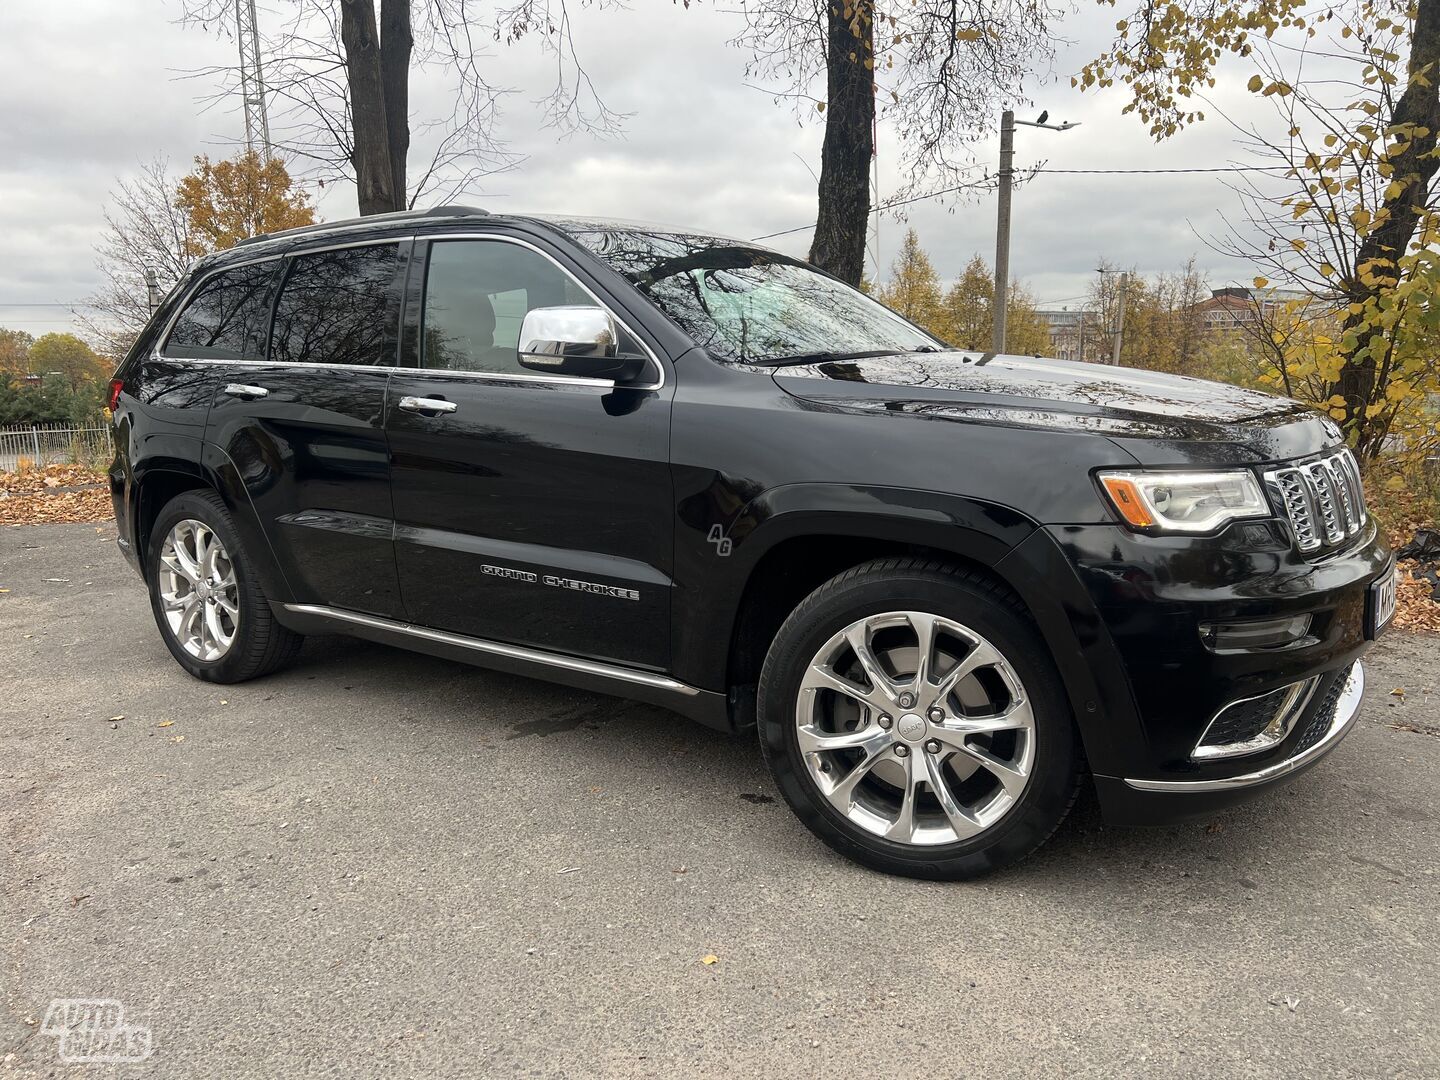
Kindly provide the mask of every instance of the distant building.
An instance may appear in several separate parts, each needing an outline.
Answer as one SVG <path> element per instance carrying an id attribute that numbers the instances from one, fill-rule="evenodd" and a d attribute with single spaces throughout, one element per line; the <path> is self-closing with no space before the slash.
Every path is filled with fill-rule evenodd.
<path id="1" fill-rule="evenodd" d="M 1258 313 L 1268 322 L 1286 304 L 1311 299 L 1304 291 L 1273 288 L 1259 289 L 1231 286 L 1212 290 L 1212 296 L 1190 309 L 1199 318 L 1202 330 L 1222 334 L 1242 332 Z M 1050 356 L 1069 360 L 1108 361 L 1110 354 L 1110 336 L 1099 313 L 1088 309 L 1063 307 L 1036 311 L 1049 328 Z"/>
<path id="2" fill-rule="evenodd" d="M 1037 315 L 1047 324 L 1050 345 L 1049 356 L 1066 360 L 1094 360 L 1101 357 L 1108 347 L 1106 338 L 1101 329 L 1096 313 L 1082 309 L 1059 308 L 1038 310 Z"/>
<path id="3" fill-rule="evenodd" d="M 1225 333 L 1242 331 L 1258 314 L 1268 323 L 1285 304 L 1308 299 L 1308 294 L 1298 290 L 1274 289 L 1255 289 L 1234 286 L 1212 290 L 1212 297 L 1196 305 L 1193 311 L 1200 316 L 1204 330 Z"/>

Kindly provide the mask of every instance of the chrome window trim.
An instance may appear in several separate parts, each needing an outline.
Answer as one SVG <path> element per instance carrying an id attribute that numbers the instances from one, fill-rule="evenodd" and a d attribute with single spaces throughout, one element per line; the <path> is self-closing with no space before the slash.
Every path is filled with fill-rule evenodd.
<path id="1" fill-rule="evenodd" d="M 658 373 L 658 379 L 652 383 L 624 385 L 625 389 L 656 391 L 666 386 L 665 365 L 641 335 L 624 319 L 619 316 L 588 287 L 549 253 L 529 241 L 499 234 L 466 231 L 412 234 L 339 243 L 328 243 L 232 261 L 208 270 L 193 283 L 166 323 L 151 359 L 182 363 L 270 366 L 293 369 L 358 370 L 413 375 L 421 374 L 495 382 L 515 382 L 583 386 L 609 391 L 617 387 L 613 379 L 521 373 L 472 372 L 387 365 L 324 364 L 289 361 L 199 358 L 166 356 L 163 351 L 176 322 L 197 293 L 213 276 L 236 268 L 326 251 L 391 243 L 448 240 L 485 240 L 514 244 L 534 251 L 571 279 L 637 341 Z"/>
<path id="2" fill-rule="evenodd" d="M 698 688 L 668 677 L 596 661 L 437 630 L 413 624 L 321 605 L 301 604 L 284 604 L 287 611 L 365 626 L 479 652 L 582 673 L 652 688 L 691 697 L 699 696 Z"/>
<path id="3" fill-rule="evenodd" d="M 664 365 L 651 347 L 635 329 L 552 255 L 532 242 L 503 234 L 471 231 L 458 232 L 420 232 L 414 236 L 415 242 L 480 241 L 508 243 L 530 250 L 541 256 L 572 281 L 636 341 L 658 373 L 658 378 L 652 383 L 626 383 L 624 389 L 652 391 L 662 389 L 666 382 Z M 463 374 L 501 380 L 517 378 L 533 381 L 572 383 L 577 382 L 600 386 L 615 387 L 614 380 L 567 376 L 514 376 L 501 373 L 475 372 L 468 373 L 418 366 L 406 371 L 431 372 L 448 375 Z M 423 336 L 423 306 L 422 302 L 421 328 Z M 427 252 L 426 267 L 428 277 L 429 261 Z"/>
<path id="4" fill-rule="evenodd" d="M 288 370 L 304 369 L 372 372 L 390 375 L 415 375 L 420 374 L 453 378 L 475 378 L 496 381 L 520 381 L 553 384 L 570 384 L 608 391 L 615 386 L 613 380 L 568 376 L 553 376 L 520 374 L 510 375 L 402 367 L 390 365 L 361 365 L 259 360 L 228 360 L 209 358 L 166 357 L 156 354 L 154 358 L 171 363 L 276 368 Z"/>
<path id="5" fill-rule="evenodd" d="M 1124 783 L 1135 790 L 1178 794 L 1223 791 L 1260 785 L 1280 778 L 1311 763 L 1332 749 L 1347 733 L 1358 716 L 1365 683 L 1363 667 L 1358 660 L 1352 668 L 1337 702 L 1330 726 L 1323 737 L 1314 745 L 1296 755 L 1256 771 L 1229 777 L 1200 780 L 1161 780 L 1125 778 Z"/>

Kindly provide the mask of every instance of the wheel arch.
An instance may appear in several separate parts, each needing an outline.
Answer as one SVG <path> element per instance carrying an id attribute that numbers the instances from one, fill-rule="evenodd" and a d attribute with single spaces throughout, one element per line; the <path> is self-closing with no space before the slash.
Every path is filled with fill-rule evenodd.
<path id="1" fill-rule="evenodd" d="M 133 542 L 142 576 L 148 582 L 149 571 L 146 561 L 154 524 L 167 504 L 187 491 L 206 491 L 215 493 L 226 506 L 257 569 L 262 587 L 270 598 L 278 601 L 290 597 L 288 585 L 233 462 L 215 447 L 206 444 L 199 460 L 180 457 L 145 460 L 134 469 L 132 517 Z"/>
<path id="2" fill-rule="evenodd" d="M 136 464 L 130 486 L 130 537 L 142 578 L 149 581 L 149 569 L 146 558 L 154 525 L 164 507 L 175 498 L 189 490 L 211 490 L 212 486 L 196 462 L 177 457 L 147 460 Z"/>
<path id="3" fill-rule="evenodd" d="M 874 558 L 904 555 L 938 558 L 987 576 L 1015 595 L 1049 648 L 1091 761 L 1104 757 L 1108 741 L 1140 729 L 1126 674 L 1097 610 L 1049 530 L 1010 507 L 969 498 L 907 489 L 840 489 L 833 485 L 799 485 L 766 493 L 740 511 L 730 529 L 737 565 L 722 622 L 727 636 L 712 646 L 724 659 L 724 670 L 713 674 L 729 695 L 732 721 L 738 729 L 753 725 L 759 668 L 782 621 L 807 594 L 834 575 Z"/>
<path id="4" fill-rule="evenodd" d="M 905 556 L 936 558 L 984 574 L 1016 594 L 1029 610 L 1023 594 L 997 567 L 1037 526 L 1032 520 L 1012 508 L 963 497 L 906 489 L 853 488 L 834 485 L 795 485 L 765 493 L 742 509 L 728 530 L 737 564 L 729 577 L 731 587 L 721 624 L 728 630 L 723 646 L 724 670 L 718 674 L 730 695 L 734 724 L 741 729 L 754 723 L 754 690 L 765 655 L 782 621 L 807 594 L 838 573 L 878 557 Z"/>

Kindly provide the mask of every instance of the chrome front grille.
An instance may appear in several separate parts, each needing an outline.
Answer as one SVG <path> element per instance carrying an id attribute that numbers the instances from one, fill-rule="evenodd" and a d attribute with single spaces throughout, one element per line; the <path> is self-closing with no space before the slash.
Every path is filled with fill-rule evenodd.
<path id="1" fill-rule="evenodd" d="M 1274 469 L 1265 473 L 1265 480 L 1272 495 L 1285 512 L 1298 550 L 1310 554 L 1339 547 L 1359 534 L 1368 521 L 1360 475 L 1354 457 L 1348 449 L 1342 449 L 1318 459 Z"/>

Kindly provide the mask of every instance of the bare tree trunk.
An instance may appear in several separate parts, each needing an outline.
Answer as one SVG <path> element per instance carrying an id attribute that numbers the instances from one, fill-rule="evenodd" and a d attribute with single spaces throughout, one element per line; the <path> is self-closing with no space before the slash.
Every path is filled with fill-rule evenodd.
<path id="1" fill-rule="evenodd" d="M 388 149 L 388 120 L 382 71 L 380 42 L 377 31 L 373 0 L 341 0 L 341 35 L 345 51 L 353 134 L 352 162 L 356 175 L 358 203 L 361 216 L 401 209 L 403 192 L 396 193 L 391 155 Z"/>
<path id="2" fill-rule="evenodd" d="M 818 192 L 818 217 L 809 258 L 814 265 L 858 287 L 864 272 L 865 248 L 870 208 L 870 169 L 874 145 L 873 0 L 831 0 L 828 17 L 827 76 L 828 105 Z"/>
<path id="3" fill-rule="evenodd" d="M 407 203 L 407 159 L 410 140 L 408 121 L 408 80 L 413 41 L 411 22 L 410 0 L 380 0 L 380 60 L 384 97 L 387 138 L 394 197 L 399 207 Z"/>
<path id="4" fill-rule="evenodd" d="M 1382 203 L 1389 217 L 1363 240 L 1355 260 L 1356 276 L 1349 299 L 1358 304 L 1394 284 L 1398 276 L 1396 262 L 1405 253 L 1428 203 L 1430 185 L 1440 163 L 1435 154 L 1440 118 L 1440 0 L 1419 0 L 1411 47 L 1409 73 L 1424 72 L 1424 78 L 1412 80 L 1395 107 L 1389 126 L 1416 125 L 1425 133 L 1410 140 L 1405 150 L 1390 159 L 1394 178 L 1406 181 L 1403 191 Z M 1345 428 L 1353 433 L 1357 450 L 1366 459 L 1378 452 L 1387 425 L 1365 415 L 1376 389 L 1376 376 L 1383 359 L 1371 353 L 1361 358 L 1347 357 L 1336 383 L 1327 389 L 1327 395 L 1339 395 L 1345 400 Z M 1359 282 L 1368 264 L 1382 285 L 1368 288 Z M 1364 314 L 1349 314 L 1344 322 L 1347 331 L 1367 321 Z M 1361 339 L 1356 348 L 1369 343 Z"/>

